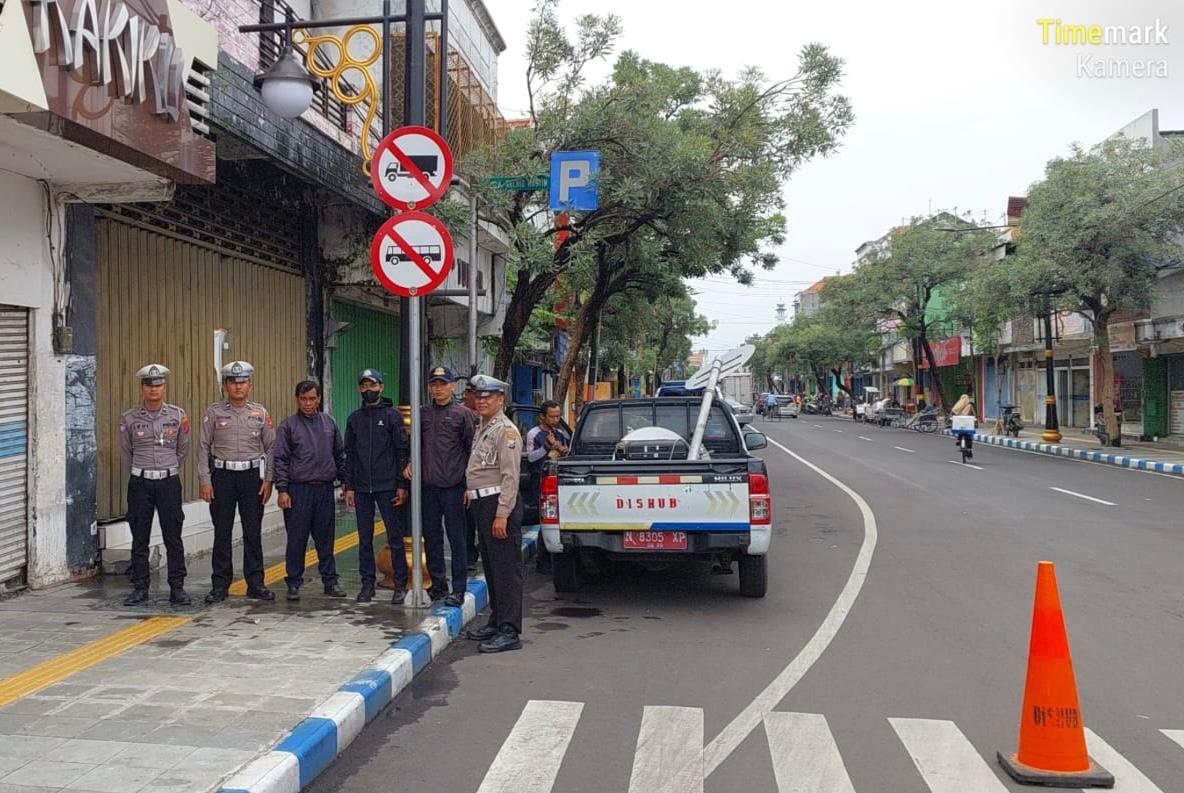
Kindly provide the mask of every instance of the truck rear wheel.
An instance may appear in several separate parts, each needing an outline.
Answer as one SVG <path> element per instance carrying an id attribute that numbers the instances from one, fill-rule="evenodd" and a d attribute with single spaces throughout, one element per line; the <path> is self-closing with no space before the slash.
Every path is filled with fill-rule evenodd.
<path id="1" fill-rule="evenodd" d="M 554 588 L 556 592 L 573 592 L 578 591 L 580 584 L 580 571 L 578 555 L 574 552 L 552 553 L 552 571 Z"/>
<path id="2" fill-rule="evenodd" d="M 756 556 L 748 555 L 739 556 L 739 579 L 740 591 L 743 596 L 753 598 L 762 598 L 766 595 L 767 587 L 767 555 Z"/>

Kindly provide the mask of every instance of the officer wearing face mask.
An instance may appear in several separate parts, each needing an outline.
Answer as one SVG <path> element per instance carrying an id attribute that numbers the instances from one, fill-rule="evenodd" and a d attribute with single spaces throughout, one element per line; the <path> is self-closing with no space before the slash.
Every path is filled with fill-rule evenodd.
<path id="1" fill-rule="evenodd" d="M 407 500 L 409 485 L 400 475 L 409 461 L 409 440 L 403 426 L 402 417 L 390 399 L 383 397 L 383 375 L 379 370 L 367 368 L 360 373 L 358 387 L 363 405 L 351 414 L 347 421 L 344 444 L 349 487 L 344 494 L 346 506 L 356 510 L 359 542 L 359 567 L 361 586 L 357 602 L 371 602 L 375 593 L 376 570 L 373 542 L 375 510 L 380 512 L 386 528 L 387 542 L 391 549 L 395 583 L 395 601 L 401 601 L 406 590 L 407 568 L 403 550 L 402 513 L 395 510 Z"/>

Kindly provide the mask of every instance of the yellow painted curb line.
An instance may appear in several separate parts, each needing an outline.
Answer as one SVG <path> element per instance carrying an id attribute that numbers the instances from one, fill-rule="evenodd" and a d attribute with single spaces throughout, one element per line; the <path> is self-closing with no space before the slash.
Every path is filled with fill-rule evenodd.
<path id="1" fill-rule="evenodd" d="M 335 539 L 333 552 L 336 555 L 359 545 L 359 538 L 356 530 Z M 281 562 L 264 569 L 264 585 L 269 586 L 284 579 L 286 575 L 286 563 Z M 245 579 L 239 579 L 232 583 L 228 590 L 231 595 L 244 596 L 247 591 L 247 585 Z M 305 561 L 305 566 L 309 567 L 315 565 L 317 561 L 316 551 L 313 549 L 306 552 Z M 381 521 L 376 521 L 374 532 L 375 538 L 385 533 L 385 524 Z"/>
<path id="2" fill-rule="evenodd" d="M 74 674 L 109 659 L 189 622 L 187 617 L 167 617 L 159 616 L 146 619 L 139 623 L 84 645 L 74 650 L 43 662 L 25 671 L 0 681 L 0 708 L 28 695 L 61 681 Z"/>

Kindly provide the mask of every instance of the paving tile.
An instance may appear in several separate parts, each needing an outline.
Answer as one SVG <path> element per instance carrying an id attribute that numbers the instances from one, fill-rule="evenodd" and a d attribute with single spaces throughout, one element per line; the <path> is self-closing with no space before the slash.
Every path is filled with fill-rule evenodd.
<path id="1" fill-rule="evenodd" d="M 0 756 L 0 778 L 16 770 L 32 760 L 30 758 L 11 756 Z"/>
<path id="2" fill-rule="evenodd" d="M 86 694 L 88 700 L 111 700 L 127 702 L 134 702 L 144 697 L 147 692 L 144 687 L 112 686 L 102 686 Z"/>
<path id="3" fill-rule="evenodd" d="M 179 745 L 149 744 L 148 743 L 138 744 L 129 744 L 112 759 L 109 764 L 121 764 L 132 767 L 154 768 L 164 770 L 172 767 L 181 762 L 195 751 L 198 747 Z M 157 780 L 154 784 L 164 784 Z"/>
<path id="4" fill-rule="evenodd" d="M 97 719 L 80 719 L 51 716 L 43 716 L 19 729 L 19 734 L 34 736 L 45 736 L 63 738 L 72 738 L 79 737 L 97 723 Z"/>
<path id="5" fill-rule="evenodd" d="M 7 714 L 20 714 L 45 715 L 63 704 L 61 700 L 47 699 L 37 696 L 27 696 L 9 704 L 0 710 L 0 716 Z"/>
<path id="6" fill-rule="evenodd" d="M 78 701 L 61 706 L 52 712 L 52 717 L 94 720 L 118 715 L 127 706 L 122 703 Z"/>
<path id="7" fill-rule="evenodd" d="M 169 723 L 174 719 L 180 708 L 170 705 L 131 705 L 118 714 L 120 719 L 125 718 L 129 720 L 152 722 L 160 724 Z"/>
<path id="8" fill-rule="evenodd" d="M 118 741 L 107 741 L 87 739 L 71 739 L 46 753 L 43 758 L 48 761 L 58 761 L 100 764 L 106 763 L 113 757 L 132 744 Z"/>
<path id="9" fill-rule="evenodd" d="M 118 718 L 100 720 L 93 726 L 77 737 L 98 740 L 125 741 L 133 741 L 160 727 L 159 723 L 143 722 Z"/>
<path id="10" fill-rule="evenodd" d="M 84 696 L 96 687 L 92 685 L 82 685 L 74 683 L 59 683 L 38 692 L 40 697 L 56 697 L 72 699 Z"/>
<path id="11" fill-rule="evenodd" d="M 71 783 L 96 767 L 92 764 L 56 762 L 37 760 L 28 763 L 0 779 L 0 783 L 18 785 L 24 785 L 57 788 Z"/>
<path id="12" fill-rule="evenodd" d="M 274 696 L 264 696 L 256 705 L 254 709 L 274 712 L 304 714 L 312 710 L 320 700 L 313 698 Z"/>
<path id="13" fill-rule="evenodd" d="M 66 790 L 76 791 L 93 791 L 97 793 L 135 793 L 161 774 L 160 769 L 131 767 L 110 764 L 98 766 L 66 785 Z"/>
<path id="14" fill-rule="evenodd" d="M 293 725 L 288 725 L 281 728 L 268 729 L 261 727 L 256 728 L 228 727 L 220 731 L 217 736 L 222 747 L 259 752 L 268 749 L 280 739 Z"/>
<path id="15" fill-rule="evenodd" d="M 0 712 L 0 735 L 7 735 L 19 733 L 26 727 L 43 717 L 39 714 L 26 714 L 11 712 Z"/>
<path id="16" fill-rule="evenodd" d="M 218 737 L 219 730 L 208 727 L 173 724 L 160 726 L 141 737 L 129 740 L 139 743 L 156 743 L 181 746 L 214 747 L 222 747 L 226 739 Z"/>
<path id="17" fill-rule="evenodd" d="M 176 705 L 185 706 L 194 704 L 206 698 L 207 694 L 201 691 L 166 688 L 155 692 L 144 699 L 144 703 L 154 705 Z"/>
<path id="18" fill-rule="evenodd" d="M 55 787 L 28 786 L 24 785 L 11 785 L 0 782 L 0 793 L 57 793 L 62 789 Z"/>
<path id="19" fill-rule="evenodd" d="M 35 759 L 65 742 L 62 738 L 21 735 L 5 735 L 0 742 L 0 758 L 11 758 L 22 759 L 27 761 Z"/>
<path id="20" fill-rule="evenodd" d="M 195 751 L 174 767 L 176 769 L 225 769 L 219 773 L 227 774 L 253 759 L 257 754 L 253 751 L 230 748 L 203 747 Z"/>

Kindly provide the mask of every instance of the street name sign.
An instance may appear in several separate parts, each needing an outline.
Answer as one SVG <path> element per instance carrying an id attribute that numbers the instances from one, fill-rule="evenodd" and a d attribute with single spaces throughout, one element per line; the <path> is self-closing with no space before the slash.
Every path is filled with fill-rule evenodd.
<path id="1" fill-rule="evenodd" d="M 535 176 L 531 177 L 521 176 L 495 176 L 487 178 L 488 183 L 496 190 L 508 192 L 521 192 L 541 190 L 548 190 L 550 185 L 550 178 L 546 176 Z"/>

